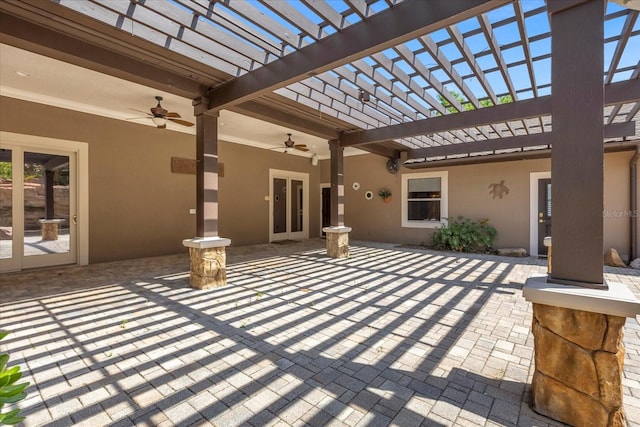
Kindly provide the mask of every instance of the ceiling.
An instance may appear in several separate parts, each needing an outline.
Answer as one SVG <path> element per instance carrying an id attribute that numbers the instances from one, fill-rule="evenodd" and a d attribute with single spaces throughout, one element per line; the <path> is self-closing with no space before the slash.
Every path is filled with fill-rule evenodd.
<path id="1" fill-rule="evenodd" d="M 190 99 L 157 90 L 138 84 L 20 49 L 0 43 L 0 95 L 54 106 L 115 119 L 128 121 L 147 126 L 156 126 L 143 114 L 156 105 L 155 95 L 163 96 L 162 106 L 169 111 L 176 112 L 186 121 L 195 122 L 194 110 Z M 292 138 L 296 144 L 306 144 L 310 152 L 295 151 L 286 155 L 296 155 L 310 157 L 315 153 L 321 159 L 330 157 L 327 140 L 289 128 L 229 111 L 225 110 L 220 112 L 219 124 L 219 138 L 225 141 L 278 151 L 283 147 L 288 133 L 292 133 Z M 195 135 L 195 127 L 185 127 L 168 121 L 167 126 L 168 130 Z M 353 148 L 346 148 L 345 155 L 364 154 L 364 151 Z"/>

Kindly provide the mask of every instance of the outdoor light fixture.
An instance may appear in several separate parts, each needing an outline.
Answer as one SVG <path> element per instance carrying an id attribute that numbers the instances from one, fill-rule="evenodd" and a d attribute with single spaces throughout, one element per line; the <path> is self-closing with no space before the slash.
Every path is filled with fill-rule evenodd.
<path id="1" fill-rule="evenodd" d="M 314 153 L 311 158 L 311 162 L 312 166 L 317 166 L 318 162 L 318 157 L 317 153 Z"/>
<path id="2" fill-rule="evenodd" d="M 613 1 L 621 6 L 631 9 L 638 10 L 640 10 L 640 0 L 613 0 Z"/>
<path id="3" fill-rule="evenodd" d="M 360 89 L 358 97 L 361 102 L 365 103 L 370 102 L 370 94 L 362 89 Z"/>
<path id="4" fill-rule="evenodd" d="M 156 126 L 160 127 L 164 127 L 166 124 L 166 119 L 163 117 L 154 116 L 150 118 Z"/>

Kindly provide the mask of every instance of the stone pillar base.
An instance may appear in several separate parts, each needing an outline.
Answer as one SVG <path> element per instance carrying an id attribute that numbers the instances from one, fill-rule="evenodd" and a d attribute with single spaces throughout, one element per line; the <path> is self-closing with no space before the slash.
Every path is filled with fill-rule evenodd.
<path id="1" fill-rule="evenodd" d="M 591 289 L 547 283 L 544 276 L 528 279 L 523 290 L 524 297 L 533 303 L 533 314 L 532 331 L 534 338 L 535 369 L 532 382 L 532 407 L 536 412 L 567 424 L 577 426 L 626 426 L 622 400 L 622 378 L 624 357 L 623 334 L 622 330 L 627 317 L 634 317 L 640 310 L 640 304 L 626 286 L 613 282 L 608 290 Z"/>
<path id="2" fill-rule="evenodd" d="M 39 221 L 41 225 L 42 236 L 42 240 L 53 241 L 58 239 L 59 225 L 65 220 L 61 219 L 40 219 Z"/>
<path id="3" fill-rule="evenodd" d="M 349 233 L 352 229 L 350 227 L 340 226 L 324 227 L 323 230 L 326 234 L 326 239 L 327 255 L 332 258 L 347 258 L 349 255 Z"/>
<path id="4" fill-rule="evenodd" d="M 183 245 L 189 248 L 190 260 L 190 284 L 193 288 L 200 289 L 207 289 L 226 285 L 226 252 L 225 248 L 232 242 L 228 239 L 217 237 L 209 238 L 197 238 L 184 240 Z"/>

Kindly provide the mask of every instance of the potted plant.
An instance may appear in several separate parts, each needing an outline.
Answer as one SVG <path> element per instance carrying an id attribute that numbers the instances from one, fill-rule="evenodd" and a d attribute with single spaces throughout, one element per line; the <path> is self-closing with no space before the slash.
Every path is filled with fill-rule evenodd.
<path id="1" fill-rule="evenodd" d="M 391 191 L 389 189 L 385 188 L 381 188 L 378 193 L 385 203 L 389 203 L 391 199 L 392 195 Z"/>

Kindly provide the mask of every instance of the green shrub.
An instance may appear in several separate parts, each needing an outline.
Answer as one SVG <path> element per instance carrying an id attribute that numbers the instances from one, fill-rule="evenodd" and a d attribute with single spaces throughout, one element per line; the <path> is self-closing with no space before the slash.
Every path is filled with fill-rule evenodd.
<path id="1" fill-rule="evenodd" d="M 8 369 L 7 364 L 9 357 L 8 353 L 0 353 L 0 425 L 15 425 L 25 419 L 19 416 L 20 409 L 16 409 L 6 412 L 2 412 L 3 405 L 15 403 L 26 397 L 25 388 L 30 384 L 26 382 L 19 384 L 15 384 L 22 376 L 19 365 Z M 0 331 L 0 341 L 8 334 L 8 331 Z"/>
<path id="2" fill-rule="evenodd" d="M 492 250 L 497 234 L 496 229 L 490 225 L 487 219 L 476 222 L 464 217 L 460 216 L 455 219 L 449 221 L 448 225 L 437 228 L 433 235 L 433 245 L 435 249 L 442 250 L 451 250 L 461 252 L 488 252 Z"/>

